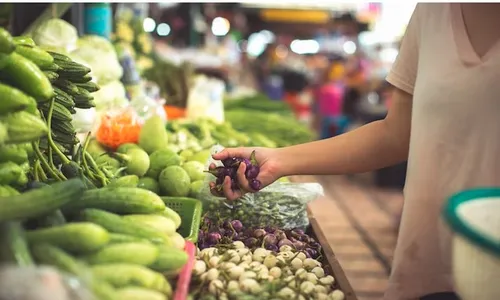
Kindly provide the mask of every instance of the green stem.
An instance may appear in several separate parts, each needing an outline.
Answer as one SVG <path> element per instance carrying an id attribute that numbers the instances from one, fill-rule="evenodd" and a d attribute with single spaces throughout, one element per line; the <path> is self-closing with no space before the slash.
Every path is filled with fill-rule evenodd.
<path id="1" fill-rule="evenodd" d="M 40 179 L 44 182 L 48 180 L 48 178 L 43 169 L 41 165 L 39 163 L 38 167 Z"/>
<path id="2" fill-rule="evenodd" d="M 40 161 L 38 160 L 36 160 L 33 167 L 33 176 L 35 181 L 39 182 L 40 180 L 39 175 Z"/>
<path id="3" fill-rule="evenodd" d="M 59 172 L 57 172 L 53 169 L 52 168 L 45 159 L 39 149 L 38 146 L 37 142 L 32 142 L 32 145 L 35 153 L 37 157 L 40 161 L 42 166 L 42 170 L 44 167 L 48 173 L 55 179 L 60 181 L 64 180 L 59 176 L 62 176 L 62 174 L 56 174 Z"/>
<path id="4" fill-rule="evenodd" d="M 90 164 L 90 166 L 93 170 L 94 169 L 98 176 L 97 176 L 99 180 L 103 186 L 106 186 L 108 183 L 106 179 L 107 178 L 99 168 L 96 163 L 88 152 L 84 151 L 84 154 L 86 161 L 87 159 Z"/>
<path id="5" fill-rule="evenodd" d="M 67 164 L 71 162 L 70 161 L 60 150 L 55 144 L 52 138 L 51 131 L 52 116 L 53 112 L 54 104 L 54 98 L 51 98 L 47 118 L 47 124 L 49 131 L 48 135 L 47 136 L 50 148 L 52 148 L 54 152 L 58 155 L 63 163 L 63 164 Z"/>

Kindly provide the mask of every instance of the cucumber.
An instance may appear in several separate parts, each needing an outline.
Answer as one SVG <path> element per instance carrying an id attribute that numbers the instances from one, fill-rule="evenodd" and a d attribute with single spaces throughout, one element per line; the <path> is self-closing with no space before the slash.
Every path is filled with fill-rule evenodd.
<path id="1" fill-rule="evenodd" d="M 139 265 L 119 263 L 115 263 L 111 264 L 104 264 L 96 265 L 91 267 L 92 273 L 95 277 L 109 283 L 118 288 L 134 285 L 159 291 L 171 296 L 172 291 L 170 286 L 163 275 L 147 268 Z"/>
<path id="2" fill-rule="evenodd" d="M 32 47 L 20 45 L 18 45 L 15 50 L 15 52 L 30 60 L 35 63 L 38 67 L 43 69 L 44 68 L 51 66 L 54 62 L 53 58 L 50 54 L 43 50 L 37 47 Z"/>
<path id="3" fill-rule="evenodd" d="M 12 37 L 9 32 L 5 29 L 0 27 L 0 53 L 9 54 L 13 52 L 15 50 L 16 46 Z"/>
<path id="4" fill-rule="evenodd" d="M 114 179 L 106 186 L 107 188 L 116 187 L 137 187 L 139 181 L 139 177 L 136 175 L 128 175 Z"/>
<path id="5" fill-rule="evenodd" d="M 165 217 L 158 215 L 143 215 L 140 214 L 136 215 L 127 215 L 123 216 L 124 219 L 129 220 L 136 223 L 145 225 L 150 227 L 167 235 L 172 235 L 175 231 L 175 225 L 173 221 Z"/>
<path id="6" fill-rule="evenodd" d="M 63 225 L 54 227 L 38 229 L 26 232 L 29 243 L 37 243 L 46 242 L 59 247 L 67 251 L 74 253 L 86 253 L 98 250 L 109 242 L 109 234 L 102 226 L 88 222 L 82 222 L 78 223 L 70 223 Z"/>
<path id="7" fill-rule="evenodd" d="M 76 83 L 76 87 L 77 86 L 82 89 L 84 89 L 89 92 L 91 93 L 100 90 L 100 88 L 96 83 L 92 82 L 89 82 L 85 83 Z"/>
<path id="8" fill-rule="evenodd" d="M 49 80 L 52 83 L 56 81 L 57 79 L 58 81 L 59 76 L 56 72 L 52 71 L 43 71 L 45 75 Z"/>
<path id="9" fill-rule="evenodd" d="M 51 51 L 47 51 L 54 59 L 55 60 L 62 62 L 72 62 L 72 59 L 66 55 Z"/>
<path id="10" fill-rule="evenodd" d="M 61 168 L 61 172 L 68 178 L 75 178 L 79 176 L 80 174 L 80 167 L 76 162 L 72 161 L 68 162 L 70 163 L 66 163 L 62 164 Z"/>
<path id="11" fill-rule="evenodd" d="M 80 199 L 67 205 L 64 209 L 72 211 L 88 208 L 94 208 L 101 209 L 119 214 L 142 213 L 146 214 L 160 212 L 164 211 L 165 205 L 159 196 L 149 191 L 138 188 L 122 187 L 114 187 L 108 188 L 85 191 Z"/>
<path id="12" fill-rule="evenodd" d="M 107 245 L 96 252 L 86 256 L 85 260 L 91 264 L 122 263 L 128 263 L 146 266 L 150 265 L 156 261 L 160 250 L 154 245 L 148 242 L 146 243 L 124 243 Z"/>
<path id="13" fill-rule="evenodd" d="M 71 121 L 72 119 L 72 115 L 70 111 L 70 110 L 58 102 L 54 101 L 53 107 L 52 118 L 62 121 Z M 46 103 L 45 103 L 40 107 L 47 116 L 50 106 L 50 102 Z"/>
<path id="14" fill-rule="evenodd" d="M 63 77 L 69 80 L 73 83 L 75 84 L 78 83 L 86 83 L 91 81 L 92 79 L 92 77 L 88 74 L 84 76 L 69 76 Z M 63 78 L 62 74 L 61 77 L 62 78 Z"/>
<path id="15" fill-rule="evenodd" d="M 36 45 L 32 38 L 31 38 L 27 36 L 16 36 L 18 37 L 13 37 L 13 40 L 14 44 L 19 46 L 20 45 L 26 46 L 35 47 Z"/>
<path id="16" fill-rule="evenodd" d="M 52 64 L 43 68 L 40 69 L 44 72 L 57 72 L 61 69 L 56 63 L 52 63 Z M 58 76 L 59 78 L 59 73 Z"/>
<path id="17" fill-rule="evenodd" d="M 7 126 L 8 136 L 7 143 L 12 143 L 17 144 L 22 143 L 31 142 L 41 137 L 46 135 L 48 132 L 48 128 L 45 122 L 40 118 L 25 111 L 21 111 L 13 113 L 1 117 L 0 121 Z"/>
<path id="18" fill-rule="evenodd" d="M 143 300 L 145 299 L 150 300 L 167 300 L 166 296 L 163 294 L 157 291 L 149 289 L 131 286 L 129 287 L 125 287 L 117 290 L 117 294 L 120 300 Z"/>
<path id="19" fill-rule="evenodd" d="M 48 101 L 54 94 L 52 86 L 50 82 L 43 72 L 39 69 L 37 65 L 20 55 L 14 52 L 7 57 L 7 65 L 2 69 L 0 69 L 0 74 L 4 77 L 9 78 L 16 86 L 29 95 L 34 97 L 37 101 L 42 102 Z"/>
<path id="20" fill-rule="evenodd" d="M 25 109 L 27 107 L 32 104 L 33 99 L 24 93 L 17 89 L 5 84 L 0 83 L 0 95 L 2 95 L 2 99 L 0 102 L 0 115 L 21 110 Z"/>
<path id="21" fill-rule="evenodd" d="M 8 185 L 16 182 L 23 172 L 22 168 L 18 165 L 12 162 L 9 161 L 4 163 L 0 163 L 0 184 L 3 184 Z M 2 207 L 3 211 L 4 207 Z M 0 212 L 1 216 L 2 212 Z"/>
<path id="22" fill-rule="evenodd" d="M 2 245 L 0 248 L 0 263 L 4 264 L 9 263 L 13 263 L 19 266 L 33 266 L 34 264 L 26 239 L 25 235 L 24 230 L 20 222 L 14 221 L 6 222 L 0 223 L 0 244 Z"/>
<path id="23" fill-rule="evenodd" d="M 3 197 L 8 197 L 16 195 L 20 194 L 19 193 L 17 190 L 8 185 L 0 185 L 0 198 Z"/>
<path id="24" fill-rule="evenodd" d="M 169 241 L 168 237 L 162 233 L 146 226 L 123 219 L 121 216 L 98 209 L 86 209 L 81 212 L 80 216 L 82 220 L 95 223 L 107 229 L 109 232 L 116 233 L 126 234 L 147 239 L 150 241 L 157 243 L 165 243 Z"/>
<path id="25" fill-rule="evenodd" d="M 114 289 L 112 285 L 106 282 L 100 282 L 97 280 L 92 280 L 90 284 L 90 288 L 93 293 L 96 297 L 97 299 L 102 300 L 115 300 L 119 299 L 115 289 Z"/>
<path id="26" fill-rule="evenodd" d="M 10 161 L 16 164 L 20 164 L 24 163 L 28 161 L 28 154 L 26 150 L 13 144 L 7 145 L 0 146 L 0 163 L 4 163 L 5 162 Z"/>
<path id="27" fill-rule="evenodd" d="M 40 242 L 42 243 L 35 243 L 31 248 L 32 253 L 36 261 L 40 264 L 50 265 L 55 267 L 60 270 L 64 271 L 77 276 L 84 275 L 88 269 L 85 266 L 85 265 L 69 254 L 60 248 L 56 246 L 46 243 Z"/>
<path id="28" fill-rule="evenodd" d="M 22 194 L 15 196 L 3 198 L 0 198 L 0 221 L 5 221 L 30 218 L 47 214 L 57 209 L 64 204 L 70 201 L 77 201 L 84 191 L 85 187 L 82 181 L 78 179 L 71 179 L 71 180 L 55 183 L 50 186 L 28 191 Z"/>
<path id="29" fill-rule="evenodd" d="M 154 270 L 162 273 L 172 271 L 178 271 L 186 264 L 188 260 L 188 256 L 186 252 L 172 247 L 158 246 L 159 251 L 157 258 L 154 263 L 148 266 Z"/>
<path id="30" fill-rule="evenodd" d="M 161 213 L 159 214 L 166 217 L 174 222 L 175 228 L 176 229 L 178 229 L 180 227 L 181 223 L 181 218 L 179 214 L 168 206 L 166 206 L 165 210 Z"/>
<path id="31" fill-rule="evenodd" d="M 42 228 L 49 227 L 58 226 L 66 224 L 66 220 L 64 216 L 60 210 L 56 210 L 56 211 L 42 217 L 38 218 L 37 223 L 37 228 Z"/>
<path id="32" fill-rule="evenodd" d="M 134 236 L 125 234 L 111 233 L 110 234 L 110 244 L 130 243 L 141 242 L 148 242 L 148 240 L 143 238 L 141 238 Z"/>
<path id="33" fill-rule="evenodd" d="M 54 82 L 54 85 L 66 93 L 71 96 L 74 96 L 79 94 L 79 90 L 77 86 L 70 81 L 66 79 L 61 78 Z"/>

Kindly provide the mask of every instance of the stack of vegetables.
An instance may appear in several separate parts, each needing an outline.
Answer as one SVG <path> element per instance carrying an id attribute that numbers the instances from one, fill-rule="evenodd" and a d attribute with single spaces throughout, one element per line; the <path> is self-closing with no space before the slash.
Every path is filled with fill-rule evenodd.
<path id="1" fill-rule="evenodd" d="M 198 254 L 194 270 L 194 278 L 192 288 L 192 294 L 197 299 L 320 299 L 343 300 L 346 295 L 339 289 L 334 277 L 329 274 L 330 270 L 321 263 L 321 246 L 311 237 L 300 230 L 283 231 L 275 228 L 245 228 L 239 220 L 227 221 L 217 221 L 205 219 L 199 234 L 199 245 L 201 250 Z"/>
<path id="2" fill-rule="evenodd" d="M 180 216 L 167 206 L 172 202 L 148 190 L 129 186 L 119 181 L 114 173 L 103 164 L 99 165 L 87 150 L 90 144 L 90 138 L 76 148 L 75 133 L 70 124 L 72 107 L 92 107 L 92 96 L 88 93 L 99 88 L 90 82 L 89 69 L 72 61 L 66 56 L 53 52 L 49 53 L 37 47 L 29 37 L 11 37 L 6 30 L 0 29 L 0 88 L 4 97 L 0 107 L 0 159 L 5 160 L 0 166 L 0 232 L 0 262 L 21 265 L 46 264 L 78 276 L 94 293 L 98 299 L 166 299 L 171 296 L 172 289 L 165 275 L 176 275 L 187 260 L 187 255 L 183 250 L 185 241 L 176 231 L 181 221 Z M 134 172 L 134 168 L 128 165 L 124 172 Z M 162 125 L 163 134 L 167 133 Z"/>

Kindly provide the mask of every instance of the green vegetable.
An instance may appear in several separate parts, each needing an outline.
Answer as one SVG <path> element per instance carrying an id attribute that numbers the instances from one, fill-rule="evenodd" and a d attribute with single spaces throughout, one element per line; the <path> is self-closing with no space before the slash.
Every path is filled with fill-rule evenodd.
<path id="1" fill-rule="evenodd" d="M 8 56 L 6 66 L 0 70 L 0 76 L 5 77 L 17 87 L 29 95 L 33 97 L 38 101 L 43 102 L 47 101 L 54 96 L 54 91 L 50 82 L 43 72 L 39 69 L 37 65 L 20 55 L 14 52 Z"/>
<path id="2" fill-rule="evenodd" d="M 12 37 L 9 32 L 5 29 L 0 27 L 0 53 L 9 54 L 13 52 L 15 50 L 16 46 Z"/>
<path id="3" fill-rule="evenodd" d="M 77 253 L 87 253 L 97 250 L 109 242 L 109 234 L 104 228 L 96 224 L 88 222 L 75 223 L 77 222 L 59 226 L 34 230 L 26 232 L 29 243 L 40 243 L 45 242 L 59 247 L 67 251 Z"/>
<path id="4" fill-rule="evenodd" d="M 19 54 L 33 62 L 40 68 L 43 69 L 43 68 L 51 66 L 54 62 L 54 60 L 52 56 L 47 52 L 37 47 L 18 45 L 15 51 Z"/>
<path id="5" fill-rule="evenodd" d="M 132 187 L 111 187 L 109 188 L 86 190 L 78 201 L 74 201 L 65 206 L 63 210 L 76 211 L 87 208 L 92 208 L 103 209 L 111 212 L 120 213 L 150 213 L 161 212 L 165 209 L 165 205 L 159 196 L 149 191 L 143 189 Z"/>
<path id="6" fill-rule="evenodd" d="M 6 145 L 0 146 L 0 163 L 8 162 L 8 161 L 12 162 L 16 164 L 21 164 L 28 161 L 28 154 L 26 150 L 14 144 L 8 144 L 10 145 Z"/>
<path id="7" fill-rule="evenodd" d="M 3 197 L 8 197 L 16 195 L 19 195 L 19 192 L 15 189 L 8 185 L 0 185 L 0 198 Z"/>
<path id="8" fill-rule="evenodd" d="M 9 162 L 1 163 L 0 166 L 0 184 L 10 184 L 15 183 L 18 178 L 20 177 L 23 172 L 22 168 L 18 165 L 12 162 L 8 161 Z M 1 211 L 0 214 L 1 216 Z"/>
<path id="9" fill-rule="evenodd" d="M 181 218 L 179 214 L 175 211 L 169 207 L 167 206 L 165 209 L 160 215 L 164 216 L 173 221 L 175 226 L 175 229 L 177 229 L 180 227 L 181 223 Z"/>
<path id="10" fill-rule="evenodd" d="M 126 154 L 116 153 L 112 153 L 111 156 L 116 158 L 124 162 L 125 162 L 126 169 L 127 173 L 132 175 L 136 175 L 140 177 L 144 176 L 149 168 L 150 164 L 150 160 L 148 154 L 143 150 L 139 148 L 132 148 L 127 151 Z"/>
<path id="11" fill-rule="evenodd" d="M 127 243 L 146 242 L 148 242 L 148 240 L 143 238 L 140 238 L 135 236 L 124 234 L 114 233 L 110 233 L 110 244 Z"/>
<path id="12" fill-rule="evenodd" d="M 38 263 L 53 266 L 61 270 L 77 276 L 85 274 L 86 270 L 85 266 L 75 258 L 60 248 L 56 246 L 46 243 L 42 242 L 40 243 L 35 243 L 31 248 L 34 257 Z"/>
<path id="13" fill-rule="evenodd" d="M 118 215 L 101 210 L 95 209 L 86 209 L 81 212 L 81 218 L 86 221 L 95 223 L 103 227 L 113 233 L 125 234 L 148 239 L 149 240 L 156 243 L 160 242 L 169 242 L 168 238 L 162 233 L 147 226 L 141 225 L 125 219 Z"/>
<path id="14" fill-rule="evenodd" d="M 146 120 L 140 131 L 138 145 L 143 149 L 149 154 L 157 150 L 163 149 L 168 146 L 168 136 L 164 126 L 164 124 L 160 117 L 155 115 Z"/>
<path id="15" fill-rule="evenodd" d="M 193 198 L 198 198 L 202 189 L 204 186 L 204 182 L 203 180 L 199 180 L 197 181 L 191 182 L 189 196 Z"/>
<path id="16" fill-rule="evenodd" d="M 154 290 L 131 286 L 129 287 L 125 287 L 118 290 L 117 293 L 119 299 L 124 300 L 145 300 L 143 299 L 152 300 L 167 300 L 166 296 L 160 292 Z"/>
<path id="17" fill-rule="evenodd" d="M 34 105 L 36 108 L 36 103 L 33 98 L 28 96 L 19 90 L 17 89 L 2 83 L 0 83 L 0 93 L 2 96 L 2 101 L 0 101 L 0 115 L 21 110 L 26 108 L 31 105 Z"/>
<path id="18" fill-rule="evenodd" d="M 153 178 L 157 180 L 162 170 L 168 167 L 173 166 L 180 166 L 181 162 L 181 157 L 174 152 L 168 149 L 160 149 L 162 150 L 157 150 L 150 154 L 150 166 L 146 174 L 146 176 Z"/>
<path id="19" fill-rule="evenodd" d="M 159 251 L 157 247 L 150 243 L 131 243 L 110 244 L 104 247 L 96 252 L 86 256 L 86 260 L 91 264 L 120 263 L 129 263 L 147 266 L 153 263 L 157 259 Z"/>
<path id="20" fill-rule="evenodd" d="M 142 177 L 144 178 L 140 178 L 138 183 L 137 186 L 139 188 L 145 189 L 157 194 L 159 193 L 159 184 L 155 179 L 148 177 Z"/>
<path id="21" fill-rule="evenodd" d="M 117 148 L 116 152 L 124 154 L 125 154 L 129 151 L 128 150 L 135 148 L 134 149 L 140 148 L 137 144 L 131 143 L 124 143 Z"/>
<path id="22" fill-rule="evenodd" d="M 8 138 L 7 142 L 16 144 L 34 141 L 35 140 L 47 134 L 48 132 L 48 128 L 45 122 L 38 117 L 29 113 L 25 111 L 21 111 L 9 114 L 0 118 L 0 122 L 6 125 L 8 134 Z"/>
<path id="23" fill-rule="evenodd" d="M 19 266 L 30 266 L 34 265 L 34 263 L 30 253 L 26 239 L 24 230 L 20 222 L 10 221 L 12 222 L 6 222 L 0 223 L 0 263 L 5 264 L 15 264 Z"/>
<path id="24" fill-rule="evenodd" d="M 182 165 L 182 167 L 186 172 L 189 175 L 191 182 L 201 180 L 205 179 L 204 164 L 196 161 L 188 161 Z"/>
<path id="25" fill-rule="evenodd" d="M 188 259 L 188 255 L 185 251 L 171 247 L 159 246 L 159 251 L 156 259 L 154 263 L 150 265 L 150 268 L 159 272 L 177 271 L 183 267 L 186 263 Z"/>
<path id="26" fill-rule="evenodd" d="M 19 45 L 17 46 L 21 45 L 25 46 L 34 47 L 36 46 L 35 42 L 30 37 L 26 36 L 16 36 L 18 37 L 13 37 L 13 40 L 14 44 Z"/>
<path id="27" fill-rule="evenodd" d="M 159 180 L 160 190 L 162 195 L 175 196 L 183 197 L 188 195 L 190 191 L 190 180 L 189 176 L 185 170 L 181 167 L 177 166 L 170 166 L 165 169 L 160 173 Z"/>
<path id="28" fill-rule="evenodd" d="M 114 179 L 106 186 L 107 188 L 116 187 L 137 187 L 139 183 L 139 177 L 136 175 L 128 175 Z"/>
<path id="29" fill-rule="evenodd" d="M 104 264 L 92 266 L 92 271 L 95 277 L 107 282 L 118 288 L 132 285 L 156 290 L 164 293 L 170 296 L 172 292 L 171 287 L 162 274 L 153 271 L 143 266 L 131 264 L 119 263 L 111 263 L 109 264 Z"/>
<path id="30" fill-rule="evenodd" d="M 138 224 L 142 224 L 163 233 L 167 235 L 170 235 L 176 231 L 176 227 L 174 222 L 168 218 L 160 215 L 145 215 L 137 214 L 135 215 L 129 215 L 123 216 L 124 219 Z"/>

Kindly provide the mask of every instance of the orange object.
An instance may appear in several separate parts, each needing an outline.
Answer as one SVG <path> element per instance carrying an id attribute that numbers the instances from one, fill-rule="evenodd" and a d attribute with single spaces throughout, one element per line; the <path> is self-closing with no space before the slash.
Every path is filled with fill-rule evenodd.
<path id="1" fill-rule="evenodd" d="M 166 105 L 164 107 L 165 112 L 167 116 L 167 119 L 172 120 L 182 118 L 184 118 L 186 114 L 185 109 L 179 107 Z"/>
<path id="2" fill-rule="evenodd" d="M 127 143 L 135 143 L 138 141 L 141 125 L 134 111 L 130 109 L 128 109 L 119 113 L 108 113 L 102 116 L 100 125 L 96 134 L 96 138 L 98 142 L 110 148 L 115 149 L 122 144 Z"/>

